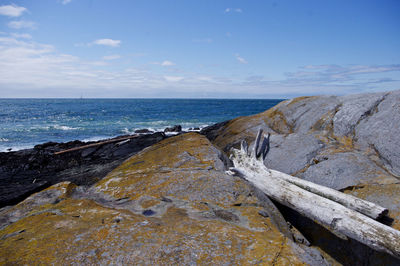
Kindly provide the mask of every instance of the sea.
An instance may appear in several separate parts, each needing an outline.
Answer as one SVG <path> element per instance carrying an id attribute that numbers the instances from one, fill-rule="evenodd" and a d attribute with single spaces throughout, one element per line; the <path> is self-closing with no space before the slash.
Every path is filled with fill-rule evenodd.
<path id="1" fill-rule="evenodd" d="M 183 131 L 192 128 L 203 128 L 210 125 L 237 117 L 250 115 L 262 112 L 283 101 L 278 99 L 0 99 L 0 152 L 4 152 L 10 149 L 13 151 L 30 148 L 35 145 L 47 142 L 66 142 L 74 140 L 80 140 L 86 142 L 109 138 L 121 135 L 134 134 L 135 130 L 146 128 L 153 131 L 162 131 L 167 127 L 181 124 Z"/>

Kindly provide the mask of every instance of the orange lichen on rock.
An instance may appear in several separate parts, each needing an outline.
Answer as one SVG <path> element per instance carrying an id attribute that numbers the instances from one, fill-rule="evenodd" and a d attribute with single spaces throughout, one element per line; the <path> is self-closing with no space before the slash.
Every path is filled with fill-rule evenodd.
<path id="1" fill-rule="evenodd" d="M 165 265 L 186 264 L 225 264 L 298 265 L 302 264 L 285 237 L 272 225 L 269 219 L 258 214 L 260 208 L 245 182 L 238 178 L 225 175 L 219 151 L 204 137 L 195 133 L 170 138 L 155 145 L 130 158 L 101 181 L 86 192 L 80 190 L 70 183 L 61 183 L 33 195 L 25 201 L 7 210 L 7 215 L 12 219 L 0 228 L 0 264 L 161 264 Z M 239 201 L 252 204 L 234 205 Z"/>

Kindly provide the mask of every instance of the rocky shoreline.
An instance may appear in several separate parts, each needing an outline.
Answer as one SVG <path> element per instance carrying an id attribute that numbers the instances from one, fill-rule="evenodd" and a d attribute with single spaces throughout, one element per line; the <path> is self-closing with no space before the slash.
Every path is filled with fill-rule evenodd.
<path id="1" fill-rule="evenodd" d="M 390 220 L 382 222 L 400 230 L 400 136 L 397 132 L 400 124 L 400 91 L 382 93 L 340 96 L 302 97 L 285 101 L 262 113 L 219 123 L 203 129 L 199 132 L 180 132 L 174 136 L 160 132 L 138 132 L 138 137 L 59 154 L 54 153 L 90 144 L 78 141 L 66 143 L 47 143 L 28 150 L 0 154 L 0 201 L 2 206 L 14 205 L 0 210 L 0 263 L 38 263 L 44 261 L 49 263 L 108 264 L 112 263 L 175 264 L 242 264 L 291 265 L 296 264 L 323 265 L 398 265 L 400 261 L 390 255 L 378 252 L 351 239 L 346 239 L 285 207 L 276 204 L 293 229 L 301 232 L 309 242 L 310 246 L 286 239 L 263 211 L 263 202 L 242 179 L 224 173 L 231 163 L 228 157 L 231 146 L 238 148 L 242 139 L 252 144 L 258 129 L 271 133 L 271 150 L 264 162 L 266 166 L 376 203 L 389 209 Z M 166 131 L 180 131 L 178 126 Z"/>
<path id="2" fill-rule="evenodd" d="M 92 144 L 101 144 L 102 142 L 127 137 L 129 135 L 124 135 L 109 139 L 88 142 L 84 142 L 77 140 L 64 143 L 50 142 L 37 145 L 31 149 L 7 152 L 0 152 L 0 208 L 10 205 L 14 205 L 21 201 L 33 193 L 38 192 L 54 184 L 65 181 L 70 181 L 77 185 L 89 186 L 100 180 L 113 169 L 119 165 L 126 159 L 140 151 L 166 138 L 176 135 L 185 133 L 180 125 L 176 125 L 165 129 L 164 132 L 154 132 L 147 129 L 136 130 L 134 136 L 138 137 L 122 141 L 108 143 L 80 150 L 70 152 L 63 154 L 53 154 L 58 152 Z"/>

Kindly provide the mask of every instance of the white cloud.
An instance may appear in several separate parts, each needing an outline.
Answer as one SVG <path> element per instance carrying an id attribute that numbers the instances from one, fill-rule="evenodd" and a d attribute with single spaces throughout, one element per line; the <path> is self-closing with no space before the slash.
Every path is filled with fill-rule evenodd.
<path id="1" fill-rule="evenodd" d="M 352 65 L 348 66 L 334 65 L 309 66 L 299 68 L 283 77 L 275 80 L 261 75 L 254 74 L 249 77 L 229 73 L 225 76 L 216 76 L 213 68 L 210 72 L 194 73 L 183 70 L 175 70 L 170 74 L 153 71 L 146 66 L 138 67 L 131 65 L 125 69 L 116 68 L 112 67 L 112 62 L 98 61 L 87 61 L 75 56 L 61 53 L 52 45 L 41 44 L 25 38 L 16 38 L 10 35 L 0 35 L 0 79 L 1 97 L 78 97 L 82 94 L 86 97 L 225 97 L 273 97 L 278 98 L 305 95 L 330 94 L 344 94 L 352 92 L 367 92 L 398 89 L 400 85 L 398 78 L 400 71 L 400 65 Z"/>
<path id="2" fill-rule="evenodd" d="M 11 33 L 11 36 L 18 39 L 32 39 L 32 36 L 30 34 L 24 33 Z"/>
<path id="3" fill-rule="evenodd" d="M 166 60 L 162 62 L 151 62 L 150 64 L 156 65 L 167 66 L 165 67 L 177 65 L 173 62 L 168 60 Z"/>
<path id="4" fill-rule="evenodd" d="M 20 20 L 18 21 L 12 21 L 8 23 L 8 27 L 15 29 L 23 29 L 21 28 L 35 29 L 37 24 L 31 21 Z"/>
<path id="5" fill-rule="evenodd" d="M 65 5 L 71 2 L 73 0 L 62 0 L 62 4 Z"/>
<path id="6" fill-rule="evenodd" d="M 224 12 L 227 13 L 231 12 L 242 13 L 242 9 L 240 8 L 226 8 Z"/>
<path id="7" fill-rule="evenodd" d="M 11 5 L 6 5 L 0 6 L 0 15 L 3 15 L 11 17 L 18 17 L 22 15 L 23 13 L 27 11 L 28 10 L 24 7 L 21 7 L 13 4 Z"/>
<path id="8" fill-rule="evenodd" d="M 93 41 L 92 45 L 93 44 L 98 45 L 102 45 L 112 47 L 119 47 L 121 43 L 121 41 L 119 40 L 107 39 L 107 38 L 105 39 L 100 39 Z"/>
<path id="9" fill-rule="evenodd" d="M 117 55 L 113 55 L 103 56 L 103 60 L 113 60 L 121 58 L 121 56 L 116 54 Z"/>
<path id="10" fill-rule="evenodd" d="M 330 81 L 349 80 L 364 74 L 376 74 L 388 72 L 400 72 L 400 64 L 394 64 L 392 65 L 351 65 L 347 66 L 333 65 L 310 65 L 302 67 L 298 71 L 294 72 L 286 73 L 286 76 L 291 79 L 296 79 L 321 80 Z"/>
<path id="11" fill-rule="evenodd" d="M 166 60 L 162 62 L 161 65 L 162 66 L 172 66 L 176 64 L 170 61 Z"/>
<path id="12" fill-rule="evenodd" d="M 184 77 L 178 76 L 164 76 L 165 80 L 169 82 L 178 82 L 184 79 Z"/>
<path id="13" fill-rule="evenodd" d="M 242 64 L 247 64 L 248 63 L 247 60 L 246 60 L 238 54 L 235 54 L 236 59 Z"/>

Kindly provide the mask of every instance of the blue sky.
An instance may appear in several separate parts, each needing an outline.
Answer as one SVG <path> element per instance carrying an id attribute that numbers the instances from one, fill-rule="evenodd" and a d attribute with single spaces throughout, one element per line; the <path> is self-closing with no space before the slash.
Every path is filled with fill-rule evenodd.
<path id="1" fill-rule="evenodd" d="M 132 97 L 249 98 L 286 98 L 304 95 L 333 94 L 338 95 L 363 92 L 374 92 L 400 89 L 400 1 L 381 0 L 345 1 L 335 0 L 273 1 L 173 0 L 128 0 L 124 1 L 92 0 L 66 0 L 10 1 L 0 0 L 0 97 Z"/>

